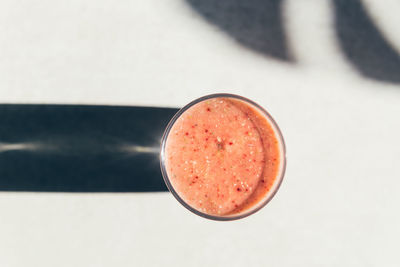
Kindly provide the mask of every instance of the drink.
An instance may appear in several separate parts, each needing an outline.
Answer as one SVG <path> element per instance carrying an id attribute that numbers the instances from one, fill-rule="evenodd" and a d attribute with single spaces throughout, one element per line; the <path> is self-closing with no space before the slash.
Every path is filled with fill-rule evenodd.
<path id="1" fill-rule="evenodd" d="M 285 151 L 283 139 L 277 126 L 268 113 L 256 104 L 240 96 L 225 94 L 205 96 L 191 103 L 179 111 L 171 121 L 167 128 L 163 138 L 161 153 L 162 172 L 167 186 L 177 199 L 186 207 L 197 214 L 207 218 L 219 220 L 229 220 L 241 218 L 251 214 L 261 208 L 271 199 L 278 188 L 283 177 L 285 166 Z"/>

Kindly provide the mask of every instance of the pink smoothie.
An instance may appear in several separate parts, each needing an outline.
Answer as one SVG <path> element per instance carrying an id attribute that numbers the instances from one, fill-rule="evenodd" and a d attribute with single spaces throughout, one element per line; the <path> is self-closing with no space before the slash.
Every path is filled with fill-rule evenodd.
<path id="1" fill-rule="evenodd" d="M 280 150 L 278 140 L 272 126 L 264 114 L 246 102 L 234 98 L 220 97 L 205 100 L 194 105 L 188 109 L 176 120 L 169 133 L 165 148 L 165 164 L 168 177 L 172 186 L 177 193 L 188 205 L 205 214 L 220 216 L 236 214 L 251 208 L 263 199 L 270 189 L 278 175 L 280 162 Z"/>

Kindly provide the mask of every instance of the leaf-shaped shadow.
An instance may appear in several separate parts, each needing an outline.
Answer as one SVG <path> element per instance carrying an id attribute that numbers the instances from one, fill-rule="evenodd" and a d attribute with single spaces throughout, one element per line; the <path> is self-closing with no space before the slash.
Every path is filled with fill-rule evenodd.
<path id="1" fill-rule="evenodd" d="M 216 26 L 228 34 L 241 44 L 251 49 L 268 56 L 281 60 L 289 62 L 293 62 L 294 60 L 289 51 L 283 27 L 283 22 L 281 0 L 245 0 L 247 1 L 237 0 L 222 1 L 214 0 L 187 0 L 191 7 L 204 17 L 208 21 Z"/>
<path id="2" fill-rule="evenodd" d="M 390 45 L 385 39 L 376 27 L 359 0 L 334 0 L 335 24 L 337 35 L 339 39 L 341 47 L 349 61 L 359 70 L 362 75 L 373 79 L 395 83 L 400 83 L 400 56 Z"/>

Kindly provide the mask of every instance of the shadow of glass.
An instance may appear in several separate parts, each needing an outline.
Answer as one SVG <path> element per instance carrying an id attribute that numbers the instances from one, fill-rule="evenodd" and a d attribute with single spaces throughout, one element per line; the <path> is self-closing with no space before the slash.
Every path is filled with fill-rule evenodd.
<path id="1" fill-rule="evenodd" d="M 162 178 L 159 165 L 159 147 L 162 134 L 168 122 L 178 110 L 173 108 L 105 106 L 65 105 L 36 105 L 0 104 L 0 177 L 0 191 L 31 191 L 54 192 L 151 192 L 168 191 Z"/>

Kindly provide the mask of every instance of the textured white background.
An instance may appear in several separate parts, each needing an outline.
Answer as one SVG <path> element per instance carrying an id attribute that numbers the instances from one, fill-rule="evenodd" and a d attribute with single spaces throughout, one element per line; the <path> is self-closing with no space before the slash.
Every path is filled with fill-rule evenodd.
<path id="1" fill-rule="evenodd" d="M 400 194 L 400 86 L 362 78 L 343 58 L 331 29 L 332 17 L 329 1 L 313 0 L 303 1 L 287 0 L 284 7 L 289 43 L 299 63 L 292 65 L 257 54 L 238 45 L 225 34 L 203 20 L 182 0 L 167 1 L 55 0 L 2 0 L 0 4 L 0 103 L 67 103 L 168 106 L 177 107 L 208 93 L 229 92 L 243 95 L 261 104 L 275 117 L 286 139 L 288 152 L 287 174 L 279 192 L 270 204 L 258 213 L 240 221 L 230 222 L 213 222 L 195 216 L 182 207 L 169 193 L 115 194 L 0 193 L 0 267 L 38 266 L 42 267 L 65 266 L 266 266 L 399 266 L 400 216 L 399 212 Z M 377 25 L 396 50 L 400 52 L 398 24 L 399 1 L 368 1 L 371 16 L 379 19 Z"/>

